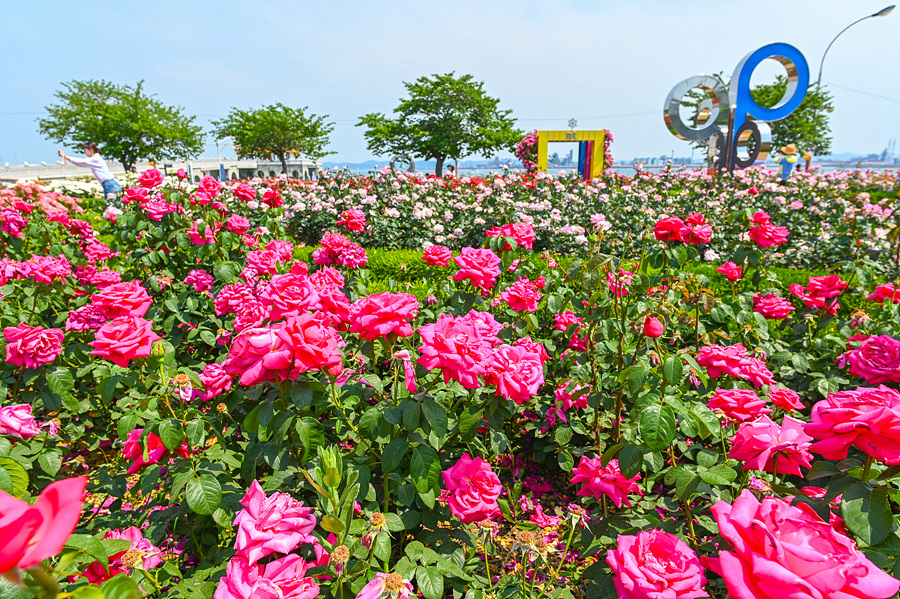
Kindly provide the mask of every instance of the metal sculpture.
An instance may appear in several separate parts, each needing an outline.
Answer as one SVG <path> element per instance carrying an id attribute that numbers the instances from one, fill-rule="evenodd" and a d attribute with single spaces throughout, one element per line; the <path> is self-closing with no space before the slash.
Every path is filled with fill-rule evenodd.
<path id="1" fill-rule="evenodd" d="M 766 159 L 771 149 L 771 130 L 767 122 L 783 119 L 792 113 L 803 101 L 809 84 L 810 72 L 805 58 L 797 48 L 785 43 L 773 43 L 751 52 L 739 62 L 733 74 L 729 90 L 716 78 L 704 75 L 691 77 L 679 83 L 669 93 L 664 104 L 664 117 L 667 128 L 678 138 L 690 141 L 708 140 L 710 161 L 715 160 L 716 167 L 731 171 L 735 168 L 745 168 Z M 787 71 L 787 88 L 784 95 L 775 106 L 768 108 L 759 105 L 751 96 L 750 83 L 752 73 L 761 62 L 771 58 L 781 63 Z M 700 117 L 696 127 L 682 121 L 680 110 L 683 97 L 692 89 L 699 89 L 705 96 L 700 105 Z"/>
<path id="2" fill-rule="evenodd" d="M 393 172 L 397 173 L 401 171 L 395 166 L 398 162 L 402 164 L 409 164 L 405 171 L 411 173 L 416 173 L 416 166 L 414 161 L 411 156 L 405 154 L 401 154 L 392 158 L 390 164 L 390 168 Z"/>

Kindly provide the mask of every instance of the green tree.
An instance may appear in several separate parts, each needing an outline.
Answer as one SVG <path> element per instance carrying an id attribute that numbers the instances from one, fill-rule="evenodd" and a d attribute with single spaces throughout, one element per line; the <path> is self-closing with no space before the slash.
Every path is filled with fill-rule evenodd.
<path id="1" fill-rule="evenodd" d="M 326 122 L 327 115 L 306 114 L 307 107 L 301 108 L 292 108 L 277 103 L 253 110 L 240 110 L 233 107 L 228 116 L 221 120 L 213 121 L 214 133 L 218 139 L 230 136 L 234 141 L 234 147 L 239 157 L 246 158 L 270 159 L 273 155 L 282 165 L 282 172 L 287 173 L 287 156 L 291 153 L 301 154 L 315 160 L 332 153 L 324 150 L 329 142 L 329 136 L 333 129 L 333 123 Z"/>
<path id="2" fill-rule="evenodd" d="M 64 89 L 56 92 L 59 103 L 46 107 L 48 117 L 39 120 L 39 132 L 49 139 L 75 149 L 80 149 L 85 142 L 96 142 L 102 154 L 121 162 L 128 172 L 138 160 L 184 159 L 201 151 L 203 142 L 202 128 L 194 123 L 196 117 L 184 115 L 181 107 L 168 106 L 144 92 L 142 80 L 135 86 L 119 86 L 104 80 L 73 81 L 61 84 Z"/>
<path id="3" fill-rule="evenodd" d="M 431 78 L 423 76 L 411 83 L 404 82 L 410 98 L 401 100 L 394 112 L 397 118 L 389 118 L 381 113 L 371 113 L 360 117 L 357 126 L 367 126 L 365 134 L 369 150 L 377 155 L 394 154 L 406 154 L 436 161 L 435 174 L 441 177 L 444 163 L 448 158 L 457 159 L 478 154 L 487 158 L 503 148 L 511 152 L 524 133 L 514 127 L 515 119 L 509 117 L 512 111 L 498 109 L 499 99 L 488 96 L 483 89 L 483 83 L 475 81 L 471 75 L 456 77 L 451 73 L 442 75 L 434 74 Z"/>
<path id="4" fill-rule="evenodd" d="M 829 91 L 825 88 L 818 89 L 812 84 L 799 107 L 787 117 L 781 120 L 768 122 L 772 132 L 772 144 L 775 149 L 794 143 L 802 153 L 808 152 L 814 155 L 827 155 L 831 150 L 831 137 L 829 115 L 833 108 L 833 99 Z M 751 95 L 758 104 L 765 107 L 772 107 L 783 97 L 787 88 L 787 77 L 778 75 L 774 83 L 758 85 L 751 88 Z M 691 89 L 685 96 L 681 104 L 694 108 L 689 121 L 691 126 L 697 128 L 700 124 L 701 106 L 707 95 Z M 713 75 L 728 91 L 730 82 L 720 72 Z M 706 142 L 693 142 L 695 147 L 706 147 Z"/>

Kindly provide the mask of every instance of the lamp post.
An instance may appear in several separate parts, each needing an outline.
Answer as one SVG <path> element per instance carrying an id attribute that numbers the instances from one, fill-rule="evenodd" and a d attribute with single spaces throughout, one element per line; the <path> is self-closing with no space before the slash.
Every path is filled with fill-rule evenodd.
<path id="1" fill-rule="evenodd" d="M 831 41 L 823 54 L 820 65 L 817 82 L 817 93 L 819 90 L 821 85 L 822 73 L 822 69 L 825 57 L 828 51 L 833 44 L 843 33 L 856 24 L 869 18 L 886 16 L 892 12 L 896 5 L 891 5 L 873 14 L 864 17 L 855 21 L 846 27 Z"/>

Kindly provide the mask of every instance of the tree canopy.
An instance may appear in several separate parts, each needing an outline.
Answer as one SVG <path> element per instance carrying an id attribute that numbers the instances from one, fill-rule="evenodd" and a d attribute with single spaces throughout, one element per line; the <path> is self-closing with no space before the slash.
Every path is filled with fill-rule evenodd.
<path id="1" fill-rule="evenodd" d="M 483 82 L 474 81 L 472 74 L 455 77 L 452 72 L 442 75 L 423 76 L 411 83 L 404 82 L 410 98 L 401 100 L 399 106 L 394 109 L 395 118 L 390 118 L 381 113 L 372 113 L 361 116 L 357 125 L 367 127 L 365 134 L 369 150 L 378 155 L 403 154 L 436 160 L 435 175 L 442 175 L 444 161 L 449 158 L 456 159 L 477 154 L 488 158 L 501 149 L 512 151 L 524 133 L 514 127 L 516 120 L 510 117 L 512 111 L 498 108 L 499 99 L 488 96 L 483 89 Z"/>
<path id="2" fill-rule="evenodd" d="M 104 156 L 118 160 L 128 171 L 138 160 L 185 159 L 202 151 L 203 136 L 201 127 L 194 124 L 195 117 L 184 115 L 182 107 L 168 106 L 144 92 L 142 80 L 135 86 L 119 86 L 104 80 L 73 81 L 62 84 L 63 89 L 54 94 L 61 102 L 46 107 L 48 117 L 39 120 L 39 132 L 51 140 L 79 150 L 84 143 L 95 142 Z"/>
<path id="3" fill-rule="evenodd" d="M 215 136 L 219 139 L 230 136 L 234 141 L 234 147 L 239 157 L 248 158 L 269 159 L 274 155 L 281 163 L 283 172 L 287 172 L 286 160 L 289 153 L 297 153 L 316 160 L 331 153 L 325 151 L 334 125 L 326 121 L 328 115 L 320 116 L 311 113 L 306 115 L 307 108 L 293 108 L 277 103 L 257 109 L 242 110 L 233 107 L 226 118 L 213 122 Z"/>

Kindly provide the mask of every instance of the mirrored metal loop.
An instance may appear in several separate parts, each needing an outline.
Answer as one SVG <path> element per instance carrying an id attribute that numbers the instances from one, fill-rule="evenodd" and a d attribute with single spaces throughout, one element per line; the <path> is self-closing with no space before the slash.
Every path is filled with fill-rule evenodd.
<path id="1" fill-rule="evenodd" d="M 396 156 L 391 160 L 390 165 L 391 170 L 395 172 L 400 172 L 397 166 L 398 162 L 402 166 L 407 165 L 404 170 L 405 172 L 414 173 L 416 172 L 416 166 L 412 157 L 407 154 L 401 154 Z"/>
<path id="2" fill-rule="evenodd" d="M 718 169 L 725 168 L 725 154 L 727 127 L 719 127 L 721 128 L 708 138 L 707 162 L 709 166 Z"/>
<path id="3" fill-rule="evenodd" d="M 667 127 L 673 135 L 683 140 L 698 141 L 704 140 L 715 133 L 720 125 L 727 124 L 728 114 L 726 108 L 728 104 L 728 96 L 725 89 L 717 79 L 711 76 L 699 75 L 687 79 L 679 83 L 669 92 L 664 105 L 664 117 Z M 692 127 L 683 121 L 680 112 L 682 100 L 687 93 L 694 89 L 698 89 L 708 97 L 703 100 L 702 108 L 709 108 L 709 115 L 702 121 L 703 126 L 699 128 Z"/>

